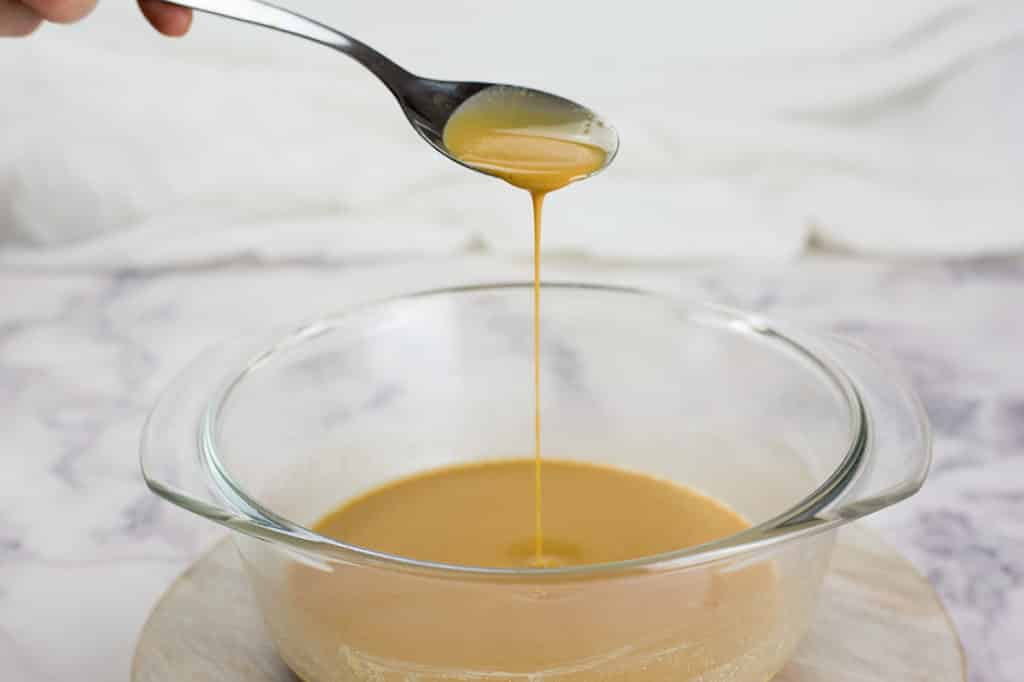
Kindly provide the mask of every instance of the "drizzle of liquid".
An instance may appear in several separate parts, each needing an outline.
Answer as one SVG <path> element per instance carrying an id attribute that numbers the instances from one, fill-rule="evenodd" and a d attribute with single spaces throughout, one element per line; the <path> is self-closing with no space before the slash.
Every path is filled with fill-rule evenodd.
<path id="1" fill-rule="evenodd" d="M 540 260 L 539 256 L 540 250 L 542 211 L 544 194 L 533 192 L 532 196 L 534 220 L 534 261 L 533 284 L 533 357 L 534 401 L 534 493 L 535 545 L 534 564 L 540 568 L 549 564 L 544 551 L 541 438 L 540 377 Z"/>
<path id="2" fill-rule="evenodd" d="M 540 384 L 540 255 L 542 208 L 547 194 L 600 170 L 606 163 L 607 153 L 604 149 L 588 142 L 593 127 L 602 125 L 590 112 L 564 101 L 513 88 L 496 87 L 482 91 L 462 104 L 448 121 L 443 136 L 445 145 L 452 154 L 466 165 L 485 171 L 531 193 L 534 229 L 533 313 L 535 446 L 534 453 L 534 565 L 543 567 L 550 563 L 544 551 Z"/>
<path id="3" fill-rule="evenodd" d="M 304 679 L 339 678 L 380 682 L 497 678 L 583 682 L 600 678 L 651 682 L 667 679 L 725 679 L 741 657 L 749 669 L 742 681 L 769 679 L 780 666 L 801 627 L 793 627 L 810 605 L 778 609 L 780 595 L 773 567 L 767 562 L 567 579 L 461 581 L 341 562 L 325 569 L 296 562 L 279 606 L 282 615 L 276 636 L 283 658 Z M 345 504 L 313 526 L 316 532 L 358 546 L 414 559 L 466 566 L 514 568 L 598 564 L 648 556 L 708 542 L 749 528 L 748 522 L 723 504 L 672 482 L 616 468 L 544 458 L 542 491 L 539 310 L 541 217 L 545 195 L 602 168 L 608 158 L 603 148 L 586 143 L 587 133 L 597 123 L 579 112 L 500 89 L 483 91 L 456 111 L 444 133 L 446 145 L 460 160 L 531 192 L 534 218 L 534 457 L 526 459 L 484 462 L 430 471 L 377 488 Z M 532 481 L 534 497 L 523 494 Z M 771 645 L 759 654 L 759 642 Z"/>

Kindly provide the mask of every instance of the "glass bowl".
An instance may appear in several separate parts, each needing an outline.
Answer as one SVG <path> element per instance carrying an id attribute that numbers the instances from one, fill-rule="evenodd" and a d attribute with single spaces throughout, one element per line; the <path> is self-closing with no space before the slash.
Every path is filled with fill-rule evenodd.
<path id="1" fill-rule="evenodd" d="M 918 400 L 890 367 L 847 341 L 786 330 L 757 317 L 629 289 L 582 285 L 545 285 L 542 297 L 540 380 L 546 455 L 609 464 L 678 481 L 726 503 L 752 522 L 749 530 L 702 545 L 611 564 L 541 569 L 506 569 L 436 564 L 371 551 L 315 534 L 310 525 L 342 502 L 382 483 L 423 470 L 480 460 L 533 455 L 532 313 L 530 284 L 508 284 L 435 291 L 367 304 L 304 325 L 244 336 L 205 353 L 165 391 L 148 420 L 142 439 L 142 467 L 149 488 L 173 503 L 231 529 L 270 633 L 287 664 L 306 682 L 345 680 L 679 680 L 764 682 L 781 669 L 808 626 L 839 526 L 912 495 L 923 483 L 931 456 L 927 422 Z"/>

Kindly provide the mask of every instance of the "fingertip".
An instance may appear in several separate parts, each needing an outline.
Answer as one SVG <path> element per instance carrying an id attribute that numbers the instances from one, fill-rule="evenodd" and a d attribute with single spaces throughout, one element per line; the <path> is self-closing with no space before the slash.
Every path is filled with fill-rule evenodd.
<path id="1" fill-rule="evenodd" d="M 193 15 L 193 10 L 178 6 L 171 6 L 171 17 L 165 26 L 164 34 L 171 37 L 181 37 L 188 33 L 191 26 Z"/>
<path id="2" fill-rule="evenodd" d="M 43 20 L 33 9 L 15 0 L 0 0 L 0 37 L 24 37 L 33 33 L 41 24 Z"/>
<path id="3" fill-rule="evenodd" d="M 193 13 L 190 9 L 158 0 L 139 0 L 139 6 L 149 23 L 160 33 L 169 37 L 180 37 L 185 35 L 190 29 Z"/>
<path id="4" fill-rule="evenodd" d="M 34 10 L 41 18 L 54 23 L 66 24 L 75 22 L 85 17 L 95 9 L 96 0 L 22 0 L 24 4 Z"/>
<path id="5" fill-rule="evenodd" d="M 13 28 L 14 32 L 10 34 L 15 37 L 26 37 L 32 34 L 42 25 L 43 21 L 41 17 L 36 16 Z"/>

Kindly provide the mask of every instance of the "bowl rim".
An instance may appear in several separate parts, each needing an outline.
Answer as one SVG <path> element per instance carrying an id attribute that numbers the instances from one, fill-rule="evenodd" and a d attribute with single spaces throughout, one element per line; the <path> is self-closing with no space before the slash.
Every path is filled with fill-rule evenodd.
<path id="1" fill-rule="evenodd" d="M 209 399 L 199 421 L 197 435 L 200 459 L 215 494 L 243 520 L 229 527 L 264 540 L 287 543 L 300 560 L 316 564 L 329 561 L 365 564 L 464 579 L 474 576 L 496 578 L 575 577 L 601 574 L 673 569 L 709 563 L 833 529 L 851 519 L 821 514 L 844 496 L 865 469 L 871 439 L 870 418 L 855 383 L 823 349 L 809 345 L 758 316 L 714 304 L 631 287 L 570 282 L 542 283 L 543 289 L 635 296 L 653 300 L 685 312 L 690 321 L 778 344 L 809 362 L 821 377 L 835 387 L 847 405 L 850 438 L 840 464 L 807 495 L 786 510 L 746 530 L 702 544 L 622 561 L 549 568 L 484 567 L 428 561 L 378 551 L 323 536 L 270 510 L 238 484 L 221 461 L 217 447 L 221 415 L 235 389 L 252 373 L 279 353 L 349 322 L 354 315 L 416 300 L 532 288 L 533 282 L 505 282 L 438 288 L 376 299 L 349 307 L 290 329 L 288 335 L 272 337 L 269 345 L 234 368 Z"/>

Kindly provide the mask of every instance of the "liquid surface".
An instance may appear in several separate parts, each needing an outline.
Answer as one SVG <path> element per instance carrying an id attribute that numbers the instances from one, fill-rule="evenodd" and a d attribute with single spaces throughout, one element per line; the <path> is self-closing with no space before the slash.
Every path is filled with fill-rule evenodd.
<path id="1" fill-rule="evenodd" d="M 444 144 L 453 155 L 464 163 L 501 178 L 514 185 L 534 193 L 547 193 L 594 173 L 605 165 L 608 154 L 600 144 L 607 136 L 601 135 L 604 125 L 586 110 L 564 100 L 515 88 L 495 87 L 483 91 L 466 100 L 451 116 L 443 132 Z"/>
<path id="2" fill-rule="evenodd" d="M 483 567 L 527 567 L 535 564 L 533 510 L 534 460 L 523 459 L 486 462 L 435 470 L 388 484 L 353 500 L 320 521 L 314 531 L 356 546 L 425 561 Z M 740 515 L 713 499 L 672 482 L 613 467 L 558 460 L 544 460 L 545 511 L 544 565 L 559 566 L 604 563 L 653 555 L 707 542 L 747 529 L 749 525 Z"/>
<path id="3" fill-rule="evenodd" d="M 476 680 L 548 680 L 555 682 L 702 680 L 725 682 L 737 679 L 730 671 L 737 658 L 764 662 L 748 664 L 750 682 L 769 679 L 788 652 L 794 625 L 810 608 L 780 609 L 780 583 L 771 561 L 704 564 L 683 570 L 658 569 L 576 575 L 471 577 L 453 572 L 444 577 L 358 562 L 292 563 L 285 591 L 264 590 L 276 617 L 269 620 L 284 659 L 303 679 L 340 679 L 379 682 Z M 535 563 L 531 506 L 534 460 L 526 458 L 444 468 L 394 482 L 354 499 L 315 525 L 316 532 L 375 550 L 428 561 L 466 565 L 523 568 Z M 546 561 L 550 565 L 594 564 L 645 556 L 704 542 L 745 529 L 748 523 L 728 507 L 695 491 L 667 481 L 611 467 L 549 459 L 544 460 Z"/>
<path id="4" fill-rule="evenodd" d="M 532 198 L 534 271 L 533 278 L 534 414 L 535 447 L 533 471 L 534 565 L 547 566 L 545 547 L 540 392 L 540 254 L 542 210 L 546 194 L 603 169 L 609 154 L 598 142 L 612 140 L 613 134 L 588 111 L 566 100 L 519 89 L 499 86 L 487 89 L 470 98 L 457 109 L 447 123 L 443 135 L 445 145 L 456 158 L 469 165 L 501 178 L 513 185 L 528 190 Z"/>

